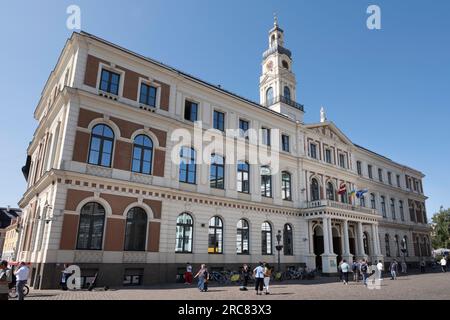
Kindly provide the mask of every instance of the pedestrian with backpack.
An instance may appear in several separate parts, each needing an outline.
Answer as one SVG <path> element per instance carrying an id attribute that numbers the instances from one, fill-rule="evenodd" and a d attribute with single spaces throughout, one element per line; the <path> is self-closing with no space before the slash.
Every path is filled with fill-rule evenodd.
<path id="1" fill-rule="evenodd" d="M 368 265 L 365 259 L 363 259 L 360 267 L 360 271 L 363 277 L 363 283 L 366 287 L 367 285 L 367 281 L 369 276 L 368 271 Z"/>

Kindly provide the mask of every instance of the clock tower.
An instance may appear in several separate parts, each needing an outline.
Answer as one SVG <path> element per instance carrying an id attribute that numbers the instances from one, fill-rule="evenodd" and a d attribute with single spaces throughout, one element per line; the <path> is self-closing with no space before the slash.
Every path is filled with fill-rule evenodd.
<path id="1" fill-rule="evenodd" d="M 275 16 L 273 28 L 269 32 L 268 42 L 270 47 L 263 53 L 262 70 L 262 74 L 260 78 L 260 104 L 272 110 L 283 114 L 297 121 L 303 122 L 303 106 L 296 102 L 296 82 L 295 75 L 292 71 L 292 58 L 291 51 L 284 47 L 284 31 L 278 25 L 277 19 Z"/>

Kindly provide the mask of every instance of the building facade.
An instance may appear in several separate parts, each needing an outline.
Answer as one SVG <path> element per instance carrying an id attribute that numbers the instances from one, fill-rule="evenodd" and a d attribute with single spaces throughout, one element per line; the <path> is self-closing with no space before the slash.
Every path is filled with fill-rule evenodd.
<path id="1" fill-rule="evenodd" d="M 3 252 L 4 248 L 8 247 L 6 241 L 11 242 L 11 233 L 8 238 L 8 233 L 11 229 L 10 225 L 16 224 L 22 213 L 20 209 L 16 208 L 12 208 L 9 206 L 5 207 L 0 207 L 0 256 L 4 260 L 9 260 L 9 253 Z"/>
<path id="2" fill-rule="evenodd" d="M 64 262 L 81 266 L 83 282 L 98 273 L 98 285 L 115 286 L 173 282 L 188 261 L 196 266 L 205 262 L 213 269 L 236 270 L 242 263 L 277 262 L 277 234 L 281 235 L 281 262 L 284 267 L 306 265 L 329 274 L 336 273 L 339 259 L 366 258 L 372 260 L 404 259 L 410 266 L 431 255 L 429 231 L 427 224 L 421 172 L 398 163 L 354 144 L 321 111 L 321 121 L 312 125 L 303 123 L 304 107 L 297 102 L 296 78 L 292 70 L 292 54 L 284 45 L 284 31 L 275 23 L 268 36 L 269 48 L 263 55 L 259 104 L 177 70 L 86 33 L 74 33 L 67 42 L 46 84 L 34 115 L 39 124 L 28 150 L 27 165 L 24 169 L 28 184 L 20 205 L 24 212 L 18 259 L 32 262 L 31 283 L 35 288 L 52 288 L 58 285 Z M 242 155 L 214 151 L 207 164 L 197 160 L 205 155 L 202 141 L 180 146 L 176 133 L 181 129 L 193 135 L 200 120 L 202 133 L 212 128 L 216 135 L 243 147 L 247 152 Z M 248 158 L 262 148 L 270 151 L 280 145 L 277 168 L 252 162 Z M 239 129 L 237 136 L 221 136 L 229 129 Z"/>
<path id="3" fill-rule="evenodd" d="M 18 223 L 19 218 L 12 219 L 12 220 L 10 225 L 4 229 L 5 236 L 4 237 L 3 248 L 1 258 L 3 260 L 10 261 L 14 261 L 16 260 L 18 240 L 19 240 L 19 221 Z"/>

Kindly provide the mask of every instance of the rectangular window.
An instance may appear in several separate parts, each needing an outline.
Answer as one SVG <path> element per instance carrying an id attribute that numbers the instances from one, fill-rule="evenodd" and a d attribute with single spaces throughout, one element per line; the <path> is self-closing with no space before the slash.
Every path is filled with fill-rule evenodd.
<path id="1" fill-rule="evenodd" d="M 410 189 L 409 177 L 406 175 L 405 176 L 405 180 L 406 188 L 409 189 Z"/>
<path id="2" fill-rule="evenodd" d="M 332 157 L 331 150 L 329 149 L 325 149 L 325 161 L 330 164 L 332 163 Z"/>
<path id="3" fill-rule="evenodd" d="M 357 174 L 361 176 L 362 174 L 361 162 L 359 161 L 357 161 Z"/>
<path id="4" fill-rule="evenodd" d="M 346 168 L 345 159 L 345 155 L 343 154 L 339 154 L 339 164 L 341 168 Z"/>
<path id="5" fill-rule="evenodd" d="M 245 120 L 239 119 L 239 123 L 240 135 L 241 137 L 245 137 L 245 139 L 248 139 L 248 136 L 249 122 Z"/>
<path id="6" fill-rule="evenodd" d="M 392 176 L 391 172 L 389 172 L 387 173 L 388 177 L 388 182 L 391 186 L 392 184 Z"/>
<path id="7" fill-rule="evenodd" d="M 400 175 L 396 175 L 397 185 L 397 187 L 401 188 L 399 187 L 401 187 L 400 180 Z"/>
<path id="8" fill-rule="evenodd" d="M 373 179 L 372 166 L 373 165 L 368 165 L 368 175 L 370 179 Z"/>
<path id="9" fill-rule="evenodd" d="M 156 98 L 157 88 L 153 86 L 148 85 L 144 83 L 141 83 L 140 96 L 139 102 L 142 104 L 149 105 L 147 106 L 155 107 L 156 105 Z"/>
<path id="10" fill-rule="evenodd" d="M 387 217 L 386 212 L 386 208 L 385 197 L 383 196 L 381 196 L 381 206 L 383 218 L 384 216 L 385 218 Z"/>
<path id="11" fill-rule="evenodd" d="M 423 194 L 423 187 L 421 179 L 419 182 L 420 192 L 421 193 Z"/>
<path id="12" fill-rule="evenodd" d="M 378 170 L 378 177 L 380 182 L 383 182 L 383 177 L 382 170 L 380 167 Z"/>
<path id="13" fill-rule="evenodd" d="M 221 131 L 224 131 L 224 127 L 225 115 L 223 112 L 215 111 L 214 110 L 214 115 L 213 124 L 214 128 Z"/>
<path id="14" fill-rule="evenodd" d="M 396 220 L 394 219 L 396 219 L 395 204 L 395 199 L 391 198 L 390 201 L 392 219 Z"/>
<path id="15" fill-rule="evenodd" d="M 282 150 L 286 152 L 290 152 L 289 137 L 289 136 L 283 134 L 282 137 Z"/>
<path id="16" fill-rule="evenodd" d="M 262 143 L 265 145 L 269 146 L 271 145 L 270 136 L 270 129 L 263 127 L 262 128 Z"/>
<path id="17" fill-rule="evenodd" d="M 184 119 L 194 122 L 197 121 L 198 115 L 198 104 L 190 101 L 186 100 L 185 105 Z"/>
<path id="18" fill-rule="evenodd" d="M 312 143 L 310 143 L 310 157 L 316 159 L 317 159 L 317 148 L 316 144 Z"/>
<path id="19" fill-rule="evenodd" d="M 120 80 L 120 75 L 117 73 L 112 72 L 104 69 L 102 69 L 100 85 L 100 90 L 116 95 L 118 95 L 119 86 Z"/>
<path id="20" fill-rule="evenodd" d="M 406 220 L 404 218 L 404 214 L 403 201 L 401 200 L 400 199 L 399 203 L 400 217 L 402 221 Z"/>

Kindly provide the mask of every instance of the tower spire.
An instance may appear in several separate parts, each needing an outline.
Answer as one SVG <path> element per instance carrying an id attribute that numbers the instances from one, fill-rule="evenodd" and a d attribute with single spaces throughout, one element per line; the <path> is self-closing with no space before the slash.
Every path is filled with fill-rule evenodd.
<path id="1" fill-rule="evenodd" d="M 278 22 L 277 13 L 275 12 L 273 13 L 274 19 L 274 27 L 278 27 Z"/>

